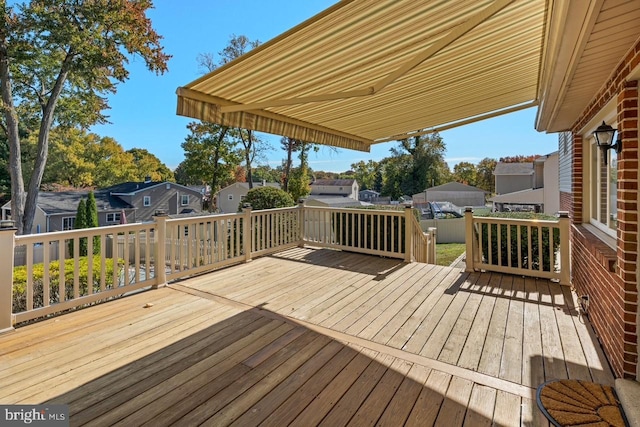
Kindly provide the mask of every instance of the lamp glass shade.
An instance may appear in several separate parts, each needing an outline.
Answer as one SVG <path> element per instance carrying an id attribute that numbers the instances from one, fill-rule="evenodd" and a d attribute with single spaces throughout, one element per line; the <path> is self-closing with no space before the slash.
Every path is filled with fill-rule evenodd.
<path id="1" fill-rule="evenodd" d="M 603 121 L 601 125 L 594 131 L 594 135 L 596 139 L 597 145 L 600 146 L 609 147 L 613 141 L 614 135 L 616 130 L 612 126 L 608 125 Z"/>

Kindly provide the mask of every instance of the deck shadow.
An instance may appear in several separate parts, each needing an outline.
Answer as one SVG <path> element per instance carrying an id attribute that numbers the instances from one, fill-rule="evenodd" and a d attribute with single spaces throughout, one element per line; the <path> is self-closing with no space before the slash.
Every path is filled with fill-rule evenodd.
<path id="1" fill-rule="evenodd" d="M 424 425 L 442 424 L 461 425 L 464 420 L 491 424 L 491 419 L 468 407 L 469 396 L 462 396 L 453 388 L 450 375 L 442 380 L 443 373 L 383 354 L 346 344 L 311 330 L 275 313 L 256 308 L 241 312 L 79 386 L 46 402 L 69 404 L 72 426 L 87 423 L 102 425 L 169 425 L 175 423 L 195 425 L 205 422 L 215 425 L 258 425 L 286 425 L 292 422 L 302 425 L 315 425 L 321 422 L 331 425 L 345 425 L 349 422 Z"/>

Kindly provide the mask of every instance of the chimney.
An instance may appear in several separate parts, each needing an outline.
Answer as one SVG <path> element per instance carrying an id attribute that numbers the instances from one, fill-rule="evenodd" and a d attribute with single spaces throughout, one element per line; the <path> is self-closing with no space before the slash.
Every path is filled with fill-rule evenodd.
<path id="1" fill-rule="evenodd" d="M 151 181 L 151 176 L 147 176 L 149 175 L 145 176 L 144 184 L 145 183 L 150 183 Z"/>

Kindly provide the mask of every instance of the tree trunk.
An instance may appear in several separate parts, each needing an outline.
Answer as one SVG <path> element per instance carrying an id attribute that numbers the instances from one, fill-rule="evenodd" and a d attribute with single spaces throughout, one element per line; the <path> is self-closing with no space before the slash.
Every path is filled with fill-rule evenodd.
<path id="1" fill-rule="evenodd" d="M 12 88 L 9 69 L 9 60 L 7 54 L 6 41 L 4 38 L 0 44 L 0 76 L 2 101 L 5 107 L 4 112 L 6 124 L 6 130 L 9 146 L 9 170 L 11 181 L 11 217 L 16 223 L 18 234 L 23 234 L 24 230 L 23 223 L 25 204 L 25 198 L 24 183 L 22 173 L 22 164 L 17 113 L 13 101 Z"/>

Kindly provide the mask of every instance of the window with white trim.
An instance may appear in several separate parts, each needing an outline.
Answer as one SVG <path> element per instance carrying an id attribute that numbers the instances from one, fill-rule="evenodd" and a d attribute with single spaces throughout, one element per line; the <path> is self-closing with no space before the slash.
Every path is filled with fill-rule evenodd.
<path id="1" fill-rule="evenodd" d="M 121 220 L 121 213 L 117 212 L 119 213 L 107 213 L 106 216 L 106 222 L 111 223 L 119 223 Z"/>
<path id="2" fill-rule="evenodd" d="M 143 199 L 143 204 L 146 208 L 147 207 L 151 205 L 151 197 L 149 196 L 144 196 Z"/>
<path id="3" fill-rule="evenodd" d="M 75 219 L 77 218 L 73 217 L 64 217 L 66 218 L 62 218 L 62 229 L 63 231 L 67 230 L 71 230 L 74 229 Z"/>
<path id="4" fill-rule="evenodd" d="M 188 205 L 189 203 L 189 195 L 188 195 L 184 194 L 186 195 L 181 195 L 181 205 L 184 206 Z"/>
<path id="5" fill-rule="evenodd" d="M 598 147 L 593 136 L 589 141 L 589 176 L 588 182 L 590 194 L 590 202 L 589 211 L 590 223 L 613 237 L 616 237 L 617 221 L 617 166 L 618 156 L 614 149 L 603 151 Z M 607 164 L 604 163 L 604 155 L 607 159 Z"/>

